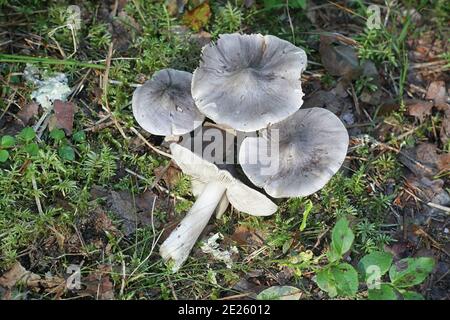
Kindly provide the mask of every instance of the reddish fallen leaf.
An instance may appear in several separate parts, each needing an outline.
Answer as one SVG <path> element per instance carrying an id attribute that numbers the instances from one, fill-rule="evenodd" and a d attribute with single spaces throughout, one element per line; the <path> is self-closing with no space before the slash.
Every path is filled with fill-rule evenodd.
<path id="1" fill-rule="evenodd" d="M 409 105 L 407 110 L 409 115 L 413 116 L 419 119 L 420 122 L 422 123 L 425 117 L 431 115 L 431 111 L 433 106 L 433 103 L 425 101 L 418 101 Z"/>
<path id="2" fill-rule="evenodd" d="M 54 103 L 54 108 L 56 120 L 56 126 L 57 128 L 64 129 L 67 135 L 71 135 L 72 133 L 73 128 L 74 110 L 74 104 L 70 102 L 64 102 L 60 100 L 55 100 Z"/>

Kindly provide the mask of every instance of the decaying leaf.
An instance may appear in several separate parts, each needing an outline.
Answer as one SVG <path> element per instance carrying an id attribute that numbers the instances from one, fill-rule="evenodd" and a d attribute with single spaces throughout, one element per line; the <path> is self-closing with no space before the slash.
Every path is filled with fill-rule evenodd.
<path id="1" fill-rule="evenodd" d="M 240 245 L 254 246 L 259 247 L 263 245 L 264 241 L 264 240 L 261 235 L 258 234 L 256 230 L 253 230 L 248 228 L 244 226 L 238 226 L 235 230 L 231 237 L 231 239 Z"/>
<path id="2" fill-rule="evenodd" d="M 342 44 L 333 45 L 333 41 L 337 38 L 333 36 L 322 35 L 320 38 L 320 43 L 319 52 L 321 57 L 322 63 L 329 73 L 334 76 L 343 76 L 349 79 L 353 78 L 360 71 L 359 62 L 355 48 L 351 46 Z"/>
<path id="3" fill-rule="evenodd" d="M 86 287 L 81 293 L 95 298 L 99 300 L 114 300 L 114 286 L 110 278 L 112 270 L 111 266 L 107 265 L 99 265 L 96 270 L 92 272 L 86 277 L 82 278 L 82 283 L 86 285 Z"/>
<path id="4" fill-rule="evenodd" d="M 188 0 L 166 0 L 165 3 L 165 5 L 169 14 L 172 16 L 175 16 L 182 13 L 184 10 L 186 3 L 187 5 Z"/>
<path id="5" fill-rule="evenodd" d="M 73 103 L 69 102 L 64 102 L 60 100 L 55 100 L 54 103 L 54 109 L 56 120 L 56 127 L 62 129 L 64 129 L 67 135 L 71 135 L 72 133 L 73 128 L 74 110 L 75 107 Z"/>
<path id="6" fill-rule="evenodd" d="M 154 172 L 156 177 L 161 177 L 161 178 L 169 188 L 173 188 L 177 184 L 181 177 L 181 171 L 175 164 L 171 163 L 168 167 L 165 167 L 161 166 L 157 168 L 155 168 Z"/>
<path id="7" fill-rule="evenodd" d="M 438 154 L 436 145 L 429 143 L 422 143 L 415 147 L 415 148 L 403 151 L 399 158 L 400 162 L 410 169 L 416 176 L 421 177 L 425 176 L 427 177 L 431 177 L 435 175 L 441 171 L 450 169 L 449 164 L 449 158 L 448 154 Z"/>
<path id="8" fill-rule="evenodd" d="M 20 263 L 21 262 L 16 262 L 9 270 L 0 277 L 0 286 L 9 290 L 16 286 L 20 284 L 26 286 L 34 291 L 38 291 L 42 290 L 48 293 L 54 293 L 56 297 L 60 297 L 64 292 L 66 288 L 66 283 L 65 279 L 56 276 L 46 275 L 43 279 L 41 276 L 31 272 L 25 269 Z"/>
<path id="9" fill-rule="evenodd" d="M 211 14 L 209 3 L 207 1 L 191 10 L 186 12 L 183 17 L 183 23 L 188 26 L 193 30 L 197 32 L 207 24 L 210 18 Z"/>
<path id="10" fill-rule="evenodd" d="M 439 107 L 441 106 L 445 106 L 447 101 L 446 89 L 445 82 L 443 81 L 434 81 L 432 82 L 431 82 L 428 88 L 426 96 L 426 99 L 433 100 L 435 105 L 435 106 Z"/>
<path id="11" fill-rule="evenodd" d="M 38 114 L 39 106 L 36 102 L 31 102 L 27 104 L 17 113 L 17 117 L 21 120 L 23 125 L 25 126 L 29 123 L 32 118 Z"/>
<path id="12" fill-rule="evenodd" d="M 413 116 L 419 119 L 420 122 L 423 122 L 424 118 L 427 116 L 431 115 L 431 111 L 433 106 L 433 103 L 425 101 L 417 101 L 413 103 L 408 105 L 408 109 L 407 110 L 409 115 Z"/>
<path id="13" fill-rule="evenodd" d="M 107 206 L 110 211 L 121 220 L 121 229 L 125 235 L 130 235 L 140 226 L 144 226 L 153 224 L 157 229 L 160 223 L 161 222 L 154 218 L 152 222 L 152 209 L 167 211 L 167 210 L 162 201 L 158 201 L 157 196 L 149 190 L 141 194 L 133 196 L 130 192 L 124 191 L 117 192 L 112 190 L 107 196 Z"/>

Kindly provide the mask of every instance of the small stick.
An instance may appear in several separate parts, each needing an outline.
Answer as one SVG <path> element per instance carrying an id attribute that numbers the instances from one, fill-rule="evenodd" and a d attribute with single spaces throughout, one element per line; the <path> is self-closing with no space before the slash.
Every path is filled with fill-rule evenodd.
<path id="1" fill-rule="evenodd" d="M 149 147 L 154 151 L 162 155 L 171 159 L 172 159 L 172 155 L 158 149 L 154 146 L 133 127 L 131 127 L 130 130 L 140 139 Z"/>
<path id="2" fill-rule="evenodd" d="M 35 199 L 39 214 L 42 215 L 43 215 L 43 211 L 39 196 L 38 196 L 37 192 L 38 194 L 37 184 L 34 175 L 32 177 L 32 184 L 33 188 L 36 193 L 35 195 Z"/>

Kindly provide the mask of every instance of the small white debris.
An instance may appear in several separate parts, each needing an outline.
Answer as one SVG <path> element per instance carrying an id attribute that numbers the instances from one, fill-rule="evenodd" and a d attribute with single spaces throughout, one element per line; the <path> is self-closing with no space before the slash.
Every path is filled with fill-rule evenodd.
<path id="1" fill-rule="evenodd" d="M 217 233 L 212 236 L 202 243 L 201 248 L 202 252 L 207 254 L 211 254 L 214 259 L 225 263 L 228 269 L 232 267 L 233 262 L 231 258 L 234 253 L 238 253 L 238 250 L 236 246 L 231 246 L 229 250 L 223 250 L 219 249 L 219 244 L 216 242 L 220 239 L 223 239 L 223 235 L 221 233 Z"/>
<path id="2" fill-rule="evenodd" d="M 449 233 L 449 229 L 448 228 L 444 228 L 444 230 L 443 230 L 445 234 L 448 234 Z"/>
<path id="3" fill-rule="evenodd" d="M 31 93 L 31 97 L 44 108 L 44 110 L 48 111 L 52 109 L 54 100 L 58 100 L 65 101 L 71 92 L 66 75 L 62 73 L 57 73 L 50 77 L 44 77 L 44 81 L 39 79 L 41 74 L 39 70 L 32 65 L 28 64 L 24 71 L 24 76 L 26 80 L 34 84 L 38 88 Z"/>

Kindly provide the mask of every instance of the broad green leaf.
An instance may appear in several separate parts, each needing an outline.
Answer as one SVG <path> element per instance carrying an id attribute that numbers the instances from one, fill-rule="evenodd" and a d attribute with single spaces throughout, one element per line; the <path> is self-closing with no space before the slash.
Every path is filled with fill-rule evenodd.
<path id="1" fill-rule="evenodd" d="M 324 268 L 316 273 L 315 279 L 314 279 L 320 289 L 328 293 L 328 295 L 332 298 L 337 296 L 337 290 L 335 280 L 330 268 Z"/>
<path id="2" fill-rule="evenodd" d="M 348 221 L 344 218 L 341 218 L 336 224 L 333 229 L 332 234 L 331 252 L 329 257 L 331 261 L 337 261 L 336 257 L 340 257 L 350 249 L 354 239 L 354 235 L 352 231 L 349 227 Z"/>
<path id="3" fill-rule="evenodd" d="M 387 252 L 372 252 L 361 259 L 358 265 L 358 269 L 360 272 L 364 281 L 370 280 L 372 278 L 377 277 L 379 281 L 383 275 L 387 273 L 392 263 L 392 255 Z"/>
<path id="4" fill-rule="evenodd" d="M 432 258 L 424 257 L 418 258 L 410 258 L 402 259 L 390 267 L 389 274 L 390 278 L 393 285 L 399 288 L 404 288 L 413 286 L 422 283 L 431 272 L 434 266 L 434 261 Z"/>
<path id="5" fill-rule="evenodd" d="M 355 295 L 358 289 L 359 282 L 358 281 L 358 275 L 355 269 L 350 265 L 346 263 L 343 263 L 336 266 L 332 266 L 324 269 L 317 272 L 315 280 L 319 287 L 319 288 L 328 293 L 328 295 L 332 298 L 339 295 L 340 296 L 350 297 Z"/>
<path id="6" fill-rule="evenodd" d="M 338 295 L 343 296 L 350 297 L 355 295 L 358 289 L 359 282 L 358 279 L 358 275 L 355 269 L 349 264 L 345 263 L 342 263 L 337 266 L 333 266 L 331 269 L 331 273 L 334 275 Z"/>
<path id="7" fill-rule="evenodd" d="M 394 289 L 391 285 L 387 284 L 380 284 L 379 288 L 375 289 L 369 289 L 368 292 L 368 299 L 371 300 L 397 300 L 397 296 Z"/>
<path id="8" fill-rule="evenodd" d="M 61 158 L 65 160 L 69 160 L 72 161 L 75 159 L 75 155 L 74 151 L 72 147 L 65 145 L 67 146 L 61 146 L 58 150 L 58 152 Z"/>
<path id="9" fill-rule="evenodd" d="M 424 300 L 424 297 L 419 293 L 412 291 L 403 291 L 405 292 L 401 292 L 404 299 L 405 300 Z"/>
<path id="10" fill-rule="evenodd" d="M 25 145 L 24 148 L 25 151 L 32 156 L 36 156 L 37 155 L 39 150 L 39 146 L 35 143 L 32 143 Z"/>
<path id="11" fill-rule="evenodd" d="M 75 133 L 72 136 L 73 141 L 78 142 L 76 143 L 80 143 L 86 141 L 86 135 L 84 131 L 79 131 Z"/>
<path id="12" fill-rule="evenodd" d="M 60 141 L 65 138 L 65 133 L 62 129 L 54 128 L 50 133 L 50 137 L 56 141 Z"/>
<path id="13" fill-rule="evenodd" d="M 308 200 L 306 203 L 305 211 L 303 213 L 303 217 L 301 225 L 299 230 L 302 231 L 306 228 L 307 219 L 313 207 L 311 200 Z"/>
<path id="14" fill-rule="evenodd" d="M 257 295 L 257 299 L 260 300 L 299 300 L 301 296 L 301 292 L 298 288 L 290 286 L 274 286 L 266 289 L 261 292 Z"/>
<path id="15" fill-rule="evenodd" d="M 9 152 L 6 150 L 0 150 L 0 162 L 2 163 L 7 161 L 9 157 Z"/>
<path id="16" fill-rule="evenodd" d="M 29 142 L 35 138 L 36 134 L 32 127 L 24 127 L 26 128 L 22 129 L 19 135 L 20 138 L 27 142 Z"/>
<path id="17" fill-rule="evenodd" d="M 2 137 L 0 142 L 0 146 L 4 148 L 9 148 L 13 146 L 14 146 L 15 142 L 15 138 L 9 135 L 6 135 Z"/>

